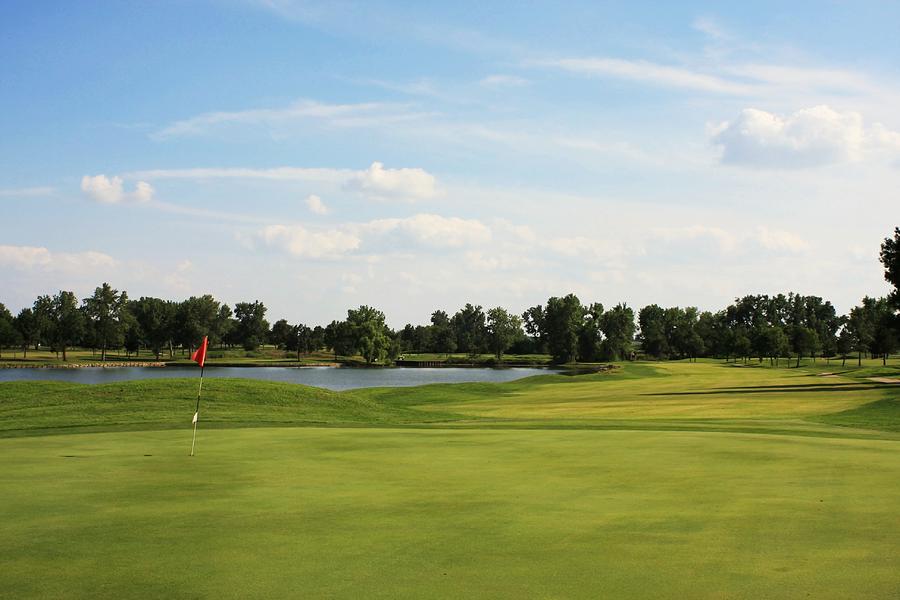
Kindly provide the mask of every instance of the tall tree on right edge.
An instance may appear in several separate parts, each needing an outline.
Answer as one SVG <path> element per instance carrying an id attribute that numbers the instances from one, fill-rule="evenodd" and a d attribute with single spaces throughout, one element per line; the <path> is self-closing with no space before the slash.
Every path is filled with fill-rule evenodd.
<path id="1" fill-rule="evenodd" d="M 900 308 L 900 227 L 895 227 L 893 238 L 886 238 L 881 245 L 880 259 L 884 266 L 885 270 L 884 279 L 894 286 L 891 298 L 895 307 Z"/>

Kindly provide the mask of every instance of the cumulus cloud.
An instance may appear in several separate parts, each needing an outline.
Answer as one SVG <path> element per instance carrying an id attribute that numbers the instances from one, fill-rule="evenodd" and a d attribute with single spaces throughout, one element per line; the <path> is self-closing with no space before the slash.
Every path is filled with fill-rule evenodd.
<path id="1" fill-rule="evenodd" d="M 328 229 L 314 229 L 301 225 L 271 225 L 260 229 L 250 241 L 257 241 L 268 247 L 279 249 L 295 257 L 322 259 L 335 259 L 352 255 L 371 256 L 384 251 L 394 254 L 416 250 L 470 248 L 489 242 L 491 238 L 491 229 L 479 221 L 428 214 L 419 214 L 405 218 L 379 219 L 361 223 L 350 223 Z"/>
<path id="2" fill-rule="evenodd" d="M 755 252 L 760 248 L 779 254 L 801 254 L 810 249 L 809 243 L 800 236 L 792 232 L 760 226 L 755 229 L 735 232 L 718 227 L 698 224 L 680 227 L 654 228 L 646 245 L 651 248 L 659 241 L 679 245 L 684 248 L 685 243 L 707 245 L 711 242 L 716 250 L 728 254 Z"/>
<path id="3" fill-rule="evenodd" d="M 410 168 L 386 169 L 382 163 L 376 161 L 367 169 L 360 172 L 348 181 L 346 185 L 347 189 L 353 190 L 374 198 L 386 200 L 397 200 L 412 202 L 433 198 L 438 195 L 435 177 L 421 168 Z"/>
<path id="4" fill-rule="evenodd" d="M 808 242 L 797 235 L 787 231 L 779 230 L 775 230 L 761 226 L 757 228 L 754 238 L 763 248 L 778 252 L 794 253 L 798 254 L 806 252 L 810 247 Z"/>
<path id="5" fill-rule="evenodd" d="M 383 237 L 390 236 L 393 243 L 412 245 L 436 248 L 455 248 L 472 246 L 489 242 L 492 236 L 490 228 L 478 220 L 453 217 L 445 217 L 433 214 L 418 214 L 411 217 L 374 220 L 362 226 L 364 232 Z"/>
<path id="6" fill-rule="evenodd" d="M 784 116 L 753 108 L 744 109 L 735 120 L 723 123 L 711 130 L 711 141 L 722 149 L 722 163 L 751 166 L 784 168 L 809 167 L 859 161 L 869 152 L 888 149 L 900 152 L 900 136 L 878 124 L 866 129 L 861 115 L 855 112 L 839 112 L 825 105 L 800 110 L 790 115 Z"/>
<path id="7" fill-rule="evenodd" d="M 361 242 L 360 238 L 351 232 L 336 229 L 320 231 L 314 231 L 299 225 L 273 225 L 263 228 L 259 233 L 259 239 L 268 246 L 280 249 L 295 257 L 321 259 L 335 259 L 346 255 L 358 249 Z"/>
<path id="8" fill-rule="evenodd" d="M 306 198 L 305 202 L 310 212 L 319 215 L 325 215 L 329 213 L 329 209 L 318 195 L 310 195 Z"/>
<path id="9" fill-rule="evenodd" d="M 78 271 L 83 269 L 108 268 L 115 267 L 118 263 L 114 258 L 101 252 L 91 251 L 76 253 L 52 252 L 47 247 L 29 246 L 0 245 L 0 266 L 9 267 L 19 270 L 41 270 Z"/>
<path id="10" fill-rule="evenodd" d="M 603 261 L 617 260 L 623 257 L 627 251 L 623 244 L 617 240 L 580 236 L 549 238 L 541 244 L 547 249 L 563 257 Z"/>
<path id="11" fill-rule="evenodd" d="M 692 225 L 683 227 L 656 228 L 653 233 L 655 238 L 668 242 L 675 242 L 701 240 L 707 239 L 712 240 L 721 251 L 729 252 L 734 250 L 739 243 L 738 236 L 719 227 L 711 227 L 703 225 Z"/>
<path id="12" fill-rule="evenodd" d="M 144 181 L 138 181 L 133 192 L 125 192 L 122 178 L 115 176 L 110 178 L 103 174 L 93 176 L 84 175 L 81 182 L 81 191 L 90 198 L 100 203 L 113 204 L 128 202 L 144 203 L 150 201 L 154 194 L 154 189 L 150 184 Z"/>

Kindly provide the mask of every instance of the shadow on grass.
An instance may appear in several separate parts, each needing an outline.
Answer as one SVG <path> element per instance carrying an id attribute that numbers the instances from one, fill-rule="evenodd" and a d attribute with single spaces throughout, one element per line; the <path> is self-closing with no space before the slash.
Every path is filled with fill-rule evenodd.
<path id="1" fill-rule="evenodd" d="M 898 389 L 896 384 L 873 383 L 869 384 L 857 383 L 841 383 L 839 384 L 784 385 L 762 386 L 751 386 L 731 388 L 719 388 L 711 390 L 676 392 L 657 392 L 641 394 L 645 396 L 685 396 L 708 395 L 728 395 L 793 392 L 839 392 Z"/>

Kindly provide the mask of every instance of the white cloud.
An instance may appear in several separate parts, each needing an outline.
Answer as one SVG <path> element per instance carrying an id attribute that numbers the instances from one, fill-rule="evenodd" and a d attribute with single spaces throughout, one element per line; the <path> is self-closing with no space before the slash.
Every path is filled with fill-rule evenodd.
<path id="1" fill-rule="evenodd" d="M 398 250 L 410 245 L 438 248 L 453 248 L 468 247 L 489 242 L 492 236 L 491 229 L 479 221 L 431 214 L 418 214 L 411 217 L 375 220 L 361 226 L 364 232 L 381 236 L 391 236 L 391 244 L 397 244 Z"/>
<path id="2" fill-rule="evenodd" d="M 361 242 L 360 238 L 351 232 L 336 229 L 321 231 L 312 231 L 300 225 L 273 225 L 263 228 L 259 233 L 259 239 L 268 246 L 281 249 L 296 257 L 322 259 L 332 259 L 344 256 L 358 249 Z"/>
<path id="3" fill-rule="evenodd" d="M 692 24 L 693 29 L 702 33 L 714 40 L 719 41 L 725 40 L 731 37 L 716 20 L 708 17 L 697 17 Z"/>
<path id="4" fill-rule="evenodd" d="M 13 198 L 24 197 L 30 197 L 47 196 L 52 194 L 55 192 L 55 188 L 47 186 L 43 186 L 39 187 L 15 188 L 0 189 L 0 198 L 4 198 L 9 197 Z"/>
<path id="5" fill-rule="evenodd" d="M 329 229 L 312 229 L 302 225 L 272 225 L 261 228 L 251 239 L 241 238 L 250 248 L 256 240 L 268 247 L 280 249 L 295 257 L 323 259 L 335 259 L 352 255 L 370 258 L 381 253 L 401 254 L 420 250 L 470 248 L 489 242 L 491 238 L 491 230 L 479 221 L 428 214 L 418 214 L 407 218 L 379 219 L 361 223 L 348 223 Z"/>
<path id="6" fill-rule="evenodd" d="M 381 103 L 331 104 L 303 99 L 281 108 L 262 108 L 232 111 L 218 111 L 204 113 L 172 123 L 151 135 L 154 139 L 163 140 L 176 137 L 204 135 L 219 127 L 230 125 L 270 125 L 305 119 L 323 121 L 336 126 L 359 126 L 380 123 L 387 123 L 421 118 L 421 114 L 409 112 L 405 105 Z"/>
<path id="7" fill-rule="evenodd" d="M 787 231 L 775 230 L 763 226 L 759 226 L 756 231 L 755 240 L 763 247 L 769 250 L 780 252 L 794 253 L 798 254 L 806 252 L 810 246 L 808 242 L 797 235 Z"/>
<path id="8" fill-rule="evenodd" d="M 689 68 L 661 64 L 643 60 L 631 60 L 602 57 L 592 57 L 590 58 L 572 58 L 540 61 L 534 64 L 541 66 L 555 67 L 566 71 L 589 75 L 600 75 L 641 82 L 667 87 L 672 87 L 724 94 L 743 95 L 751 94 L 753 86 L 737 81 L 733 81 Z"/>
<path id="9" fill-rule="evenodd" d="M 319 183 L 344 183 L 360 171 L 349 169 L 282 167 L 264 169 L 242 168 L 204 168 L 164 169 L 137 171 L 124 174 L 126 179 L 143 179 L 147 180 L 172 179 L 204 180 L 211 179 L 256 179 L 276 181 L 301 181 Z"/>
<path id="10" fill-rule="evenodd" d="M 565 257 L 587 260 L 609 261 L 621 259 L 627 252 L 623 244 L 617 240 L 580 236 L 552 238 L 544 241 L 542 245 L 553 252 Z"/>
<path id="11" fill-rule="evenodd" d="M 869 150 L 887 149 L 900 150 L 900 136 L 878 124 L 869 129 L 865 127 L 861 115 L 854 112 L 839 112 L 825 105 L 800 110 L 790 115 L 783 116 L 752 108 L 744 109 L 737 119 L 722 124 L 711 130 L 713 143 L 722 148 L 722 163 L 783 168 L 806 167 L 860 161 Z"/>
<path id="12" fill-rule="evenodd" d="M 114 267 L 118 264 L 116 260 L 110 256 L 101 252 L 91 251 L 76 253 L 52 252 L 45 247 L 29 246 L 0 245 L 0 266 L 11 267 L 18 270 L 35 270 L 77 272 L 83 269 L 108 268 Z"/>
<path id="13" fill-rule="evenodd" d="M 424 170 L 419 168 L 409 168 L 385 169 L 383 163 L 375 161 L 366 171 L 360 172 L 347 182 L 346 187 L 373 198 L 389 200 L 399 200 L 411 202 L 433 198 L 438 194 L 435 177 Z"/>
<path id="14" fill-rule="evenodd" d="M 736 235 L 718 227 L 711 227 L 703 225 L 692 225 L 683 227 L 671 228 L 657 228 L 653 230 L 653 237 L 667 242 L 675 242 L 688 240 L 709 239 L 714 241 L 720 250 L 727 252 L 733 251 L 737 246 L 739 241 Z"/>
<path id="15" fill-rule="evenodd" d="M 258 179 L 276 181 L 298 181 L 338 185 L 372 199 L 412 202 L 434 198 L 441 194 L 435 176 L 420 168 L 386 168 L 382 162 L 374 161 L 369 168 L 362 170 L 326 168 L 281 167 L 265 169 L 239 168 L 199 168 L 148 170 L 125 173 L 124 178 L 145 180 L 174 179 L 204 180 L 211 179 Z M 98 175 L 105 180 L 107 185 L 117 185 L 121 191 L 122 180 L 115 176 L 112 181 Z"/>
<path id="16" fill-rule="evenodd" d="M 514 75 L 494 74 L 482 78 L 479 82 L 482 86 L 494 88 L 509 87 L 521 87 L 529 85 L 531 82 L 527 79 Z"/>
<path id="17" fill-rule="evenodd" d="M 836 104 L 851 99 L 858 103 L 874 103 L 883 107 L 895 104 L 900 92 L 893 82 L 880 81 L 861 71 L 805 64 L 791 65 L 785 61 L 737 63 L 727 59 L 728 51 L 719 45 L 730 42 L 729 35 L 712 21 L 700 19 L 693 24 L 716 43 L 716 48 L 707 48 L 703 58 L 686 57 L 680 64 L 669 64 L 644 60 L 601 56 L 575 57 L 525 61 L 526 66 L 552 68 L 576 74 L 626 80 L 660 87 L 673 88 L 753 99 L 760 102 L 790 102 L 796 105 L 830 102 Z"/>
<path id="18" fill-rule="evenodd" d="M 743 254 L 756 252 L 760 248 L 782 254 L 798 254 L 806 252 L 810 247 L 808 242 L 795 233 L 759 226 L 755 230 L 736 232 L 717 227 L 697 224 L 679 227 L 654 228 L 644 246 L 654 248 L 657 241 L 672 243 L 712 241 L 720 252 L 731 254 L 739 253 Z M 672 252 L 670 248 L 666 253 Z"/>
<path id="19" fill-rule="evenodd" d="M 310 195 L 306 198 L 305 202 L 310 212 L 319 215 L 325 215 L 329 213 L 329 209 L 318 195 Z"/>
<path id="20" fill-rule="evenodd" d="M 81 190 L 90 198 L 100 203 L 113 204 L 132 201 L 140 203 L 148 202 L 152 199 L 154 191 L 151 185 L 144 181 L 138 181 L 133 192 L 125 192 L 122 178 L 115 176 L 109 179 L 106 175 L 100 174 L 95 176 L 83 176 L 81 183 Z"/>

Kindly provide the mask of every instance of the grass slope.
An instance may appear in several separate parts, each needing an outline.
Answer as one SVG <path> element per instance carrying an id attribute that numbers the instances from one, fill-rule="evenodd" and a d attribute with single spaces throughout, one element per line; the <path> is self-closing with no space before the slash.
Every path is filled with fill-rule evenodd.
<path id="1" fill-rule="evenodd" d="M 825 376 L 811 370 L 757 368 L 710 362 L 630 363 L 613 372 L 582 375 L 543 375 L 508 383 L 442 384 L 409 388 L 377 388 L 337 392 L 295 384 L 236 379 L 210 379 L 205 383 L 202 410 L 203 426 L 220 427 L 289 425 L 342 426 L 428 425 L 593 428 L 698 428 L 710 430 L 818 432 L 824 424 L 895 431 L 891 402 L 870 413 L 867 404 L 900 397 L 900 385 L 868 381 L 871 369 L 863 369 L 864 378 Z M 181 428 L 193 413 L 197 381 L 193 379 L 135 381 L 93 385 L 33 381 L 0 383 L 0 437 L 58 431 Z"/>

